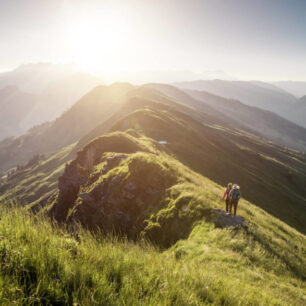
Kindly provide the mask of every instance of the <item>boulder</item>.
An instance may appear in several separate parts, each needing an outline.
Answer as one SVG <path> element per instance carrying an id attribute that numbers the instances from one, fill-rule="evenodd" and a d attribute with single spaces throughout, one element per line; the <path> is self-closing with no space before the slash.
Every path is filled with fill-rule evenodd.
<path id="1" fill-rule="evenodd" d="M 245 221 L 245 219 L 239 216 L 236 216 L 229 214 L 225 211 L 221 209 L 212 209 L 210 217 L 210 221 L 214 222 L 216 228 L 237 227 L 235 228 L 248 227 L 249 223 Z"/>

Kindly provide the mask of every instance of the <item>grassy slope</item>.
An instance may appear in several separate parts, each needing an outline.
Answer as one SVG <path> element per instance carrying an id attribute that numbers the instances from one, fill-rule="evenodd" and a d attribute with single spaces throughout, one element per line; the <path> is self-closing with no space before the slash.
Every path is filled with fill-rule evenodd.
<path id="1" fill-rule="evenodd" d="M 94 237 L 86 231 L 80 230 L 77 235 L 72 235 L 57 226 L 51 226 L 50 222 L 43 215 L 33 216 L 24 208 L 1 208 L 0 235 L 0 253 L 1 259 L 0 282 L 0 298 L 3 303 L 15 301 L 20 304 L 27 304 L 40 302 L 53 305 L 79 303 L 83 305 L 93 304 L 104 305 L 185 305 L 196 305 L 207 303 L 234 305 L 301 305 L 305 303 L 305 237 L 286 225 L 245 200 L 241 200 L 239 213 L 246 218 L 251 225 L 248 229 L 214 229 L 212 224 L 202 221 L 196 222 L 188 239 L 179 241 L 168 250 L 160 251 L 145 243 L 135 243 L 99 235 Z M 189 176 L 197 185 L 192 189 L 185 185 L 181 190 L 184 196 L 205 199 L 199 205 L 205 206 L 224 207 L 219 198 L 224 188 L 189 170 Z"/>
<path id="2" fill-rule="evenodd" d="M 67 162 L 71 159 L 71 152 L 76 145 L 72 144 L 49 156 L 48 156 L 37 165 L 18 171 L 8 179 L 4 179 L 0 184 L 0 201 L 2 202 L 8 199 L 14 199 L 23 203 L 29 203 L 33 205 L 41 200 L 46 196 L 53 192 L 57 189 L 58 178 L 61 174 Z"/>
<path id="3" fill-rule="evenodd" d="M 248 129 L 252 132 L 258 135 L 269 139 L 278 144 L 302 151 L 305 151 L 306 147 L 306 132 L 304 128 L 269 111 L 266 111 L 259 108 L 246 105 L 238 101 L 226 99 L 201 91 L 194 91 L 187 90 L 186 92 L 196 99 L 205 102 L 219 110 L 223 115 L 231 118 L 231 120 L 235 120 L 242 125 L 244 129 Z"/>

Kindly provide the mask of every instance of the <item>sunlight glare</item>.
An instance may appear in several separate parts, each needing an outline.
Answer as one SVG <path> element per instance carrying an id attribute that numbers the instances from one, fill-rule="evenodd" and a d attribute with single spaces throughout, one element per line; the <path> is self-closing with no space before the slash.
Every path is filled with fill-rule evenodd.
<path id="1" fill-rule="evenodd" d="M 129 26 L 127 20 L 123 15 L 116 11 L 107 10 L 101 11 L 85 16 L 76 20 L 70 20 L 67 26 L 66 40 L 68 56 L 81 68 L 93 72 L 101 71 L 110 73 L 122 69 L 121 64 L 122 52 L 126 58 L 129 50 L 127 50 L 129 34 Z"/>

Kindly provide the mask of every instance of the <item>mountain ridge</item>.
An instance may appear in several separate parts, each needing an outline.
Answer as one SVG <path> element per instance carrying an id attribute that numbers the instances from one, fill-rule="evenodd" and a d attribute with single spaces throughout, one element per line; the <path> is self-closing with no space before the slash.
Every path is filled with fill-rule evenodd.
<path id="1" fill-rule="evenodd" d="M 225 98 L 238 100 L 243 103 L 248 105 L 257 107 L 271 111 L 301 126 L 305 127 L 305 120 L 302 119 L 306 117 L 306 112 L 302 113 L 295 109 L 297 98 L 293 95 L 273 85 L 261 82 L 241 81 L 210 80 L 207 81 L 202 80 L 192 82 L 175 83 L 174 85 L 183 89 L 206 91 L 208 92 Z"/>

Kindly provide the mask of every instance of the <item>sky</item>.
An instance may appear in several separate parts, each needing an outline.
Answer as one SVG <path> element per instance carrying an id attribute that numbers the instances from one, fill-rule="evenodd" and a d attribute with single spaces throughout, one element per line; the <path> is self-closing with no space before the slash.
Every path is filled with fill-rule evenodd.
<path id="1" fill-rule="evenodd" d="M 119 74 L 123 72 L 150 71 L 189 71 L 197 73 L 217 71 L 244 80 L 254 79 L 267 81 L 288 80 L 306 81 L 306 0 L 138 0 L 93 0 L 89 1 L 75 0 L 0 0 L 0 71 L 12 69 L 22 64 L 39 62 L 76 63 L 80 68 L 96 74 Z"/>

